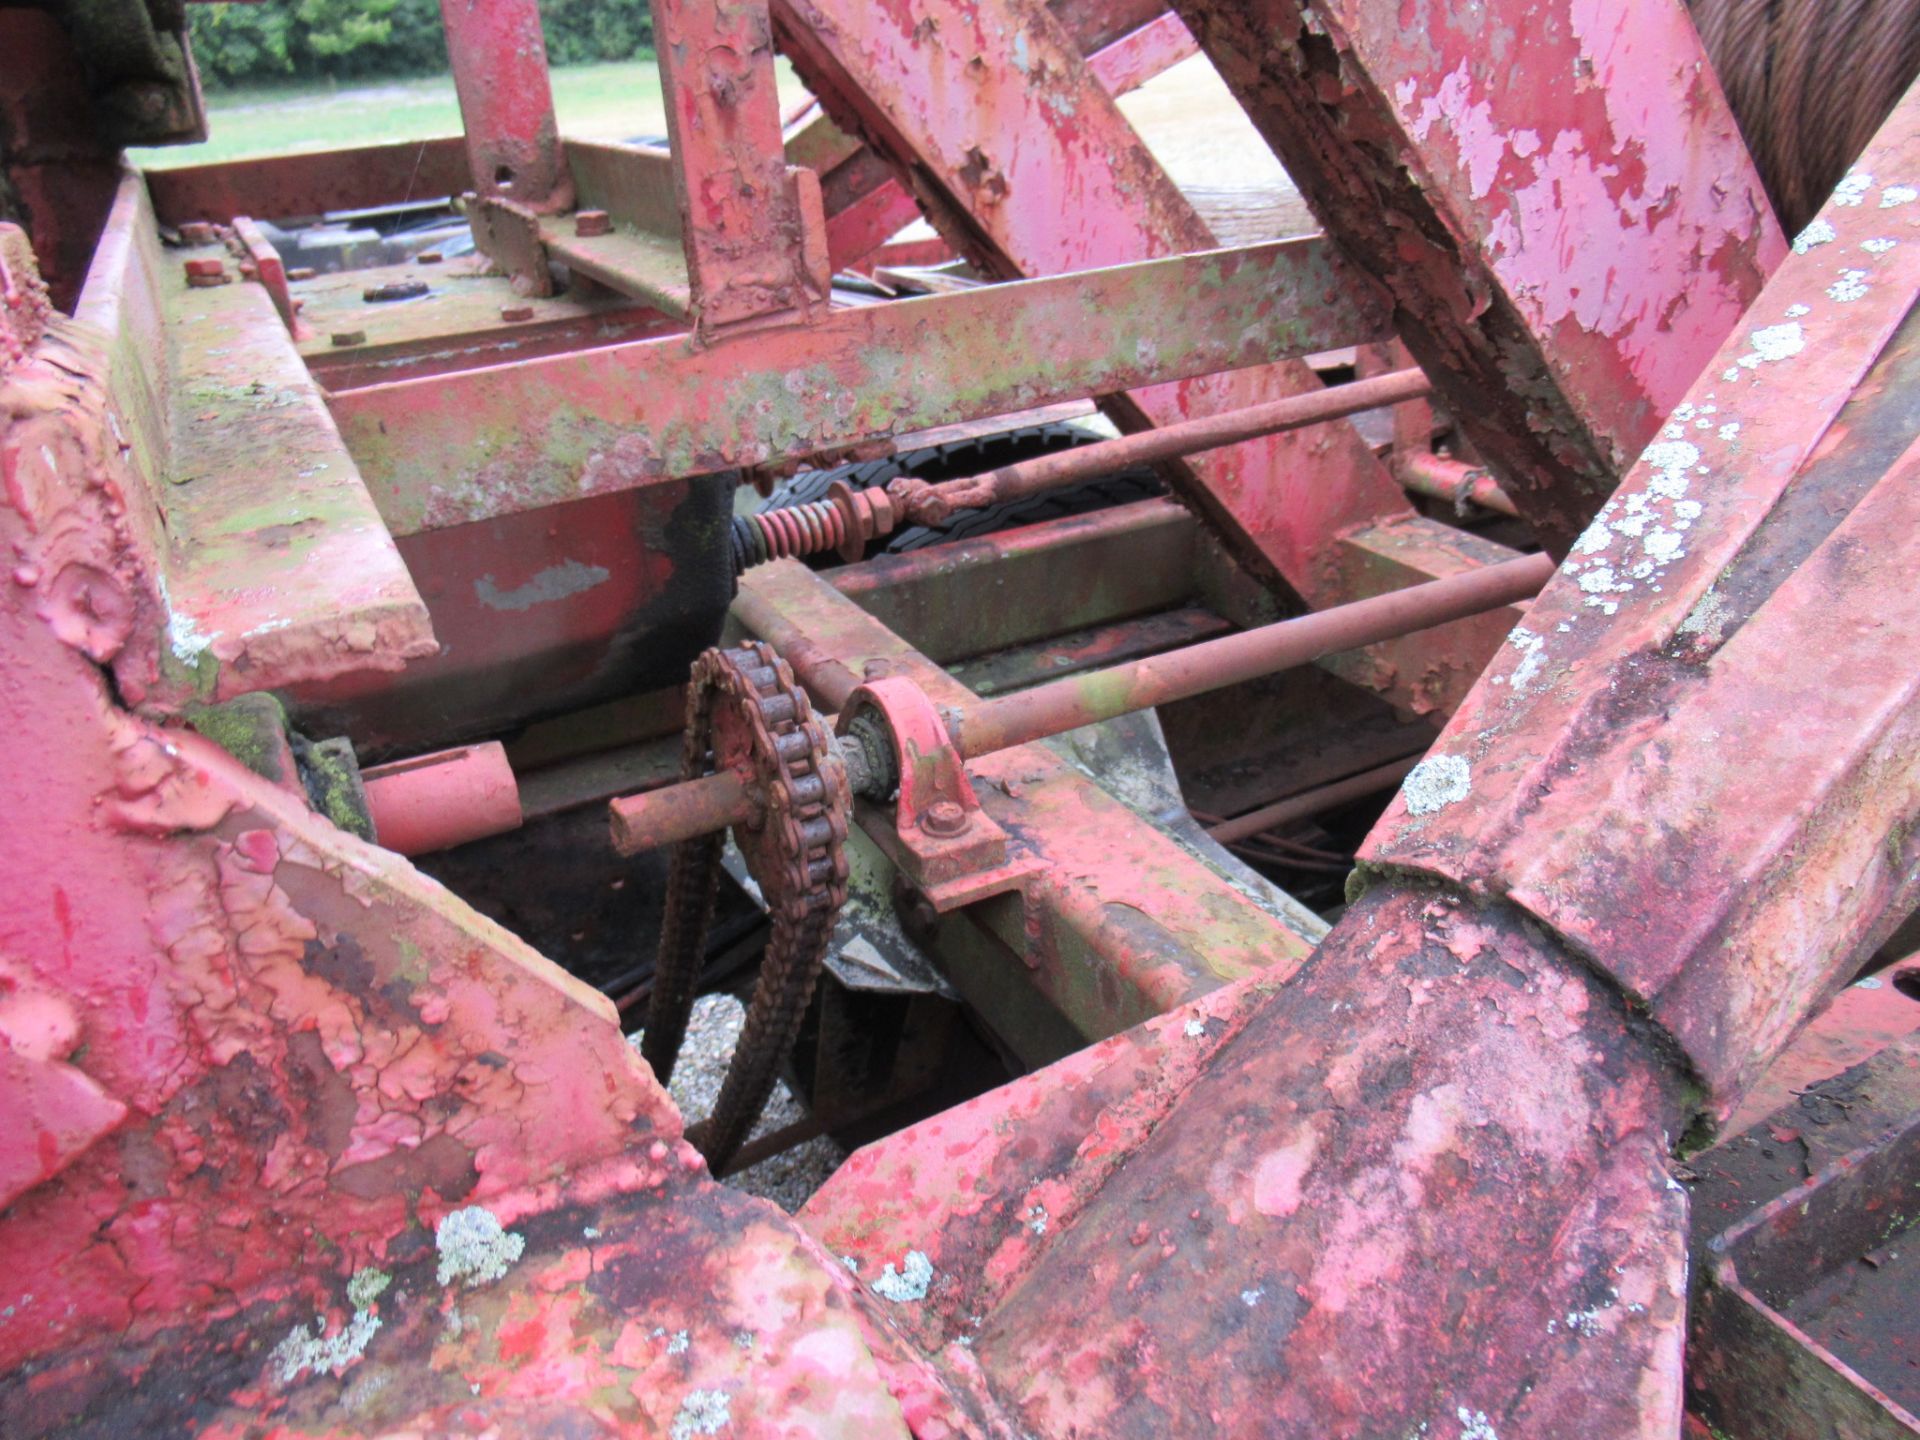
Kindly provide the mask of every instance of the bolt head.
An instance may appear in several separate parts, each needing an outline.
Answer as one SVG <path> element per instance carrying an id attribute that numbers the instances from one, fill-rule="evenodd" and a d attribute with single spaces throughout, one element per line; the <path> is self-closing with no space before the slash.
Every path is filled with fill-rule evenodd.
<path id="1" fill-rule="evenodd" d="M 502 306 L 499 313 L 502 321 L 513 323 L 528 321 L 533 318 L 533 308 L 529 305 L 508 304 Z"/>
<path id="2" fill-rule="evenodd" d="M 611 218 L 607 211 L 595 209 L 577 211 L 574 220 L 575 235 L 579 237 L 591 237 L 607 235 L 611 230 Z"/>
<path id="3" fill-rule="evenodd" d="M 966 829 L 969 822 L 967 812 L 959 803 L 951 800 L 937 800 L 919 816 L 920 827 L 929 834 L 940 836 L 956 835 Z"/>
<path id="4" fill-rule="evenodd" d="M 347 347 L 360 345 L 365 343 L 366 337 L 364 330 L 354 330 L 350 331 L 333 332 L 330 337 L 332 345 L 336 347 Z"/>
<path id="5" fill-rule="evenodd" d="M 222 259 L 215 257 L 199 257 L 186 260 L 183 267 L 187 279 L 222 277 L 225 272 L 225 265 Z"/>

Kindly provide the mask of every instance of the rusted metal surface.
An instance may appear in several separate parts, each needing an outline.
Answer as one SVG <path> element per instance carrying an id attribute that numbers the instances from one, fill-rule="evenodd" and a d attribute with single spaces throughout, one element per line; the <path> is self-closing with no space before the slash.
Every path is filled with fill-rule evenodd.
<path id="1" fill-rule="evenodd" d="M 1320 243 L 1309 240 L 1125 266 L 1078 276 L 831 312 L 811 326 L 752 332 L 699 347 L 669 339 L 544 358 L 523 365 L 370 387 L 333 397 L 333 413 L 389 524 L 399 533 L 504 515 L 567 498 L 622 489 L 670 475 L 697 474 L 855 445 L 893 433 L 1191 374 L 1265 363 L 1276 353 L 1304 354 L 1377 332 L 1385 320 L 1345 270 L 1328 265 Z M 1170 318 L 1157 307 L 1170 293 L 1181 296 L 1180 313 Z M 898 363 L 910 347 L 913 366 Z"/>
<path id="2" fill-rule="evenodd" d="M 1035 458 L 964 480 L 932 485 L 911 480 L 892 482 L 911 519 L 922 524 L 938 524 L 958 509 L 982 508 L 1140 464 L 1155 463 L 1331 420 L 1430 394 L 1430 384 L 1416 368 L 1234 411 L 1218 412 L 1117 439 Z"/>
<path id="3" fill-rule="evenodd" d="M 1904 584 L 1919 426 L 1909 401 L 1920 262 L 1906 176 L 1920 167 L 1920 99 L 1908 99 L 1858 165 L 1858 181 L 1829 205 L 1589 529 L 1427 762 L 1371 840 L 1363 858 L 1374 865 L 1440 874 L 1481 894 L 1505 896 L 1566 938 L 1677 1040 L 1722 1115 L 1769 1056 L 1913 906 L 1914 712 Z M 1825 716 L 1819 727 L 1781 726 L 1780 714 Z"/>
<path id="4" fill-rule="evenodd" d="M 496 741 L 412 758 L 365 770 L 362 777 L 375 835 L 383 847 L 404 855 L 426 854 L 518 828 L 523 820 L 517 784 L 503 747 Z"/>
<path id="5" fill-rule="evenodd" d="M 1597 9 L 1576 0 L 1520 5 L 1382 7 L 1340 0 L 1182 1 L 1177 7 L 1334 239 L 1394 292 L 1402 338 L 1442 390 L 1466 432 L 1545 542 L 1563 552 L 1744 314 L 1787 246 L 1681 0 L 1648 0 Z"/>
<path id="6" fill-rule="evenodd" d="M 909 185 L 947 238 L 995 275 L 1047 275 L 1212 246 L 1208 228 L 1147 151 L 1058 24 L 1036 0 L 902 10 L 813 0 L 775 10 L 796 67 L 839 123 L 864 136 Z M 1183 493 L 1223 530 L 1242 558 L 1280 577 L 1315 605 L 1345 597 L 1321 570 L 1329 539 L 1340 530 L 1407 511 L 1406 501 L 1347 424 L 1336 423 L 1215 453 L 1183 469 Z M 1312 392 L 1320 382 L 1303 366 L 1282 364 L 1153 390 L 1114 405 L 1117 423 L 1128 430 Z M 1020 84 L 985 87 L 969 76 L 1020 74 Z M 1021 204 L 1021 195 L 1061 196 L 1067 203 Z M 896 81 L 906 75 L 930 78 L 911 86 Z"/>
<path id="7" fill-rule="evenodd" d="M 1021 746 L 969 764 L 968 773 L 984 814 L 1011 838 L 1007 865 L 974 877 L 977 892 L 1013 891 L 941 925 L 932 943 L 953 964 L 957 986 L 1002 1035 L 1030 1033 L 1036 998 L 1061 1014 L 1071 1036 L 1098 1040 L 1234 980 L 1259 972 L 1284 973 L 1307 955 L 1321 925 L 1298 905 L 1270 911 L 1160 827 L 1136 824 L 1127 806 L 1047 746 Z M 823 710 L 839 710 L 869 674 L 910 678 L 939 708 L 974 702 L 966 688 L 810 572 L 786 561 L 745 575 L 736 614 L 744 627 L 775 644 Z M 858 805 L 855 819 L 877 843 L 887 844 L 894 828 L 891 807 Z M 1058 1058 L 1056 1020 L 1035 1053 L 1039 1060 Z M 964 895 L 964 880 L 948 893 Z"/>
<path id="8" fill-rule="evenodd" d="M 174 226 L 196 221 L 227 223 L 244 214 L 279 220 L 456 196 L 473 189 L 473 176 L 462 136 L 445 137 L 153 170 L 145 175 L 156 214 L 163 224 Z"/>
<path id="9" fill-rule="evenodd" d="M 149 559 L 143 570 L 95 575 L 48 559 L 25 568 L 87 629 L 94 658 L 110 665 L 130 702 L 167 708 L 367 669 L 390 670 L 433 648 L 426 612 L 335 431 L 316 388 L 294 357 L 284 323 L 262 288 L 246 284 L 196 290 L 163 264 L 139 180 L 129 174 L 123 183 L 73 323 L 49 336 L 62 355 L 14 372 L 20 392 L 8 441 L 23 493 L 45 495 L 73 470 L 108 493 L 114 528 L 134 536 Z M 297 460 L 300 474 L 280 476 L 274 466 Z"/>
<path id="10" fill-rule="evenodd" d="M 568 208 L 572 202 L 572 187 L 559 137 L 537 0 L 441 0 L 441 11 L 461 116 L 473 190 L 484 203 L 505 200 L 543 214 Z"/>
<path id="11" fill-rule="evenodd" d="M 920 745 L 951 752 L 953 761 L 978 758 L 1327 657 L 1510 605 L 1533 596 L 1554 572 L 1550 559 L 1537 555 L 1404 589 L 1240 634 L 1206 641 L 1164 654 L 946 710 L 938 727 L 915 735 Z M 720 815 L 719 805 L 736 791 L 709 781 L 696 794 L 679 795 L 676 787 L 627 798 L 615 814 L 618 835 L 679 836 L 693 819 Z M 904 807 L 914 791 L 903 761 L 896 773 L 870 772 L 880 794 L 899 786 Z M 757 807 L 743 789 L 723 816 L 727 825 L 746 823 Z M 828 703 L 850 703 L 855 692 L 846 692 Z"/>
<path id="12" fill-rule="evenodd" d="M 1920 1433 L 1920 1392 L 1910 1354 L 1915 1222 L 1920 1213 L 1913 1196 L 1920 1185 L 1920 1048 L 1908 1039 L 1845 1076 L 1807 1091 L 1806 1105 L 1780 1113 L 1767 1125 L 1781 1150 L 1794 1151 L 1829 1106 L 1843 1118 L 1833 1128 L 1867 1142 L 1840 1154 L 1798 1182 L 1777 1186 L 1740 1151 L 1705 1156 L 1701 1193 L 1712 1202 L 1745 1204 L 1752 1213 L 1699 1247 L 1708 1272 L 1694 1306 L 1689 1373 L 1690 1402 L 1726 1431 L 1756 1438 L 1823 1434 L 1907 1438 Z"/>
<path id="13" fill-rule="evenodd" d="M 966 1348 L 1025 1427 L 1040 1434 L 1364 1433 L 1670 1435 L 1678 1425 L 1685 1296 L 1684 1201 L 1665 1184 L 1663 1137 L 1681 1114 L 1678 1088 L 1595 978 L 1538 947 L 1517 916 L 1418 889 L 1370 891 L 1292 979 L 1253 978 L 856 1155 L 806 1207 L 808 1228 L 867 1267 L 909 1245 L 929 1258 L 928 1295 L 900 1323 L 928 1354 Z M 1176 1363 L 1136 1363 L 1144 1343 Z M 1099 1296 L 1099 1324 L 1086 1322 L 1087 1296 Z M 912 1177 L 941 1174 L 935 1194 Z"/>
<path id="14" fill-rule="evenodd" d="M 1183 9 L 1354 256 L 1320 241 L 1223 251 L 1111 101 L 1196 42 L 1153 0 L 781 0 L 770 18 L 833 119 L 779 137 L 765 4 L 657 5 L 674 149 L 558 141 L 533 4 L 446 4 L 466 139 L 140 179 L 115 168 L 64 29 L 45 12 L 0 11 L 0 204 L 23 207 L 60 306 L 94 275 L 71 322 L 42 303 L 24 239 L 3 231 L 0 700 L 20 762 L 0 770 L 0 1110 L 21 1121 L 0 1147 L 0 1407 L 9 1435 L 739 1434 L 1673 1436 L 1685 1394 L 1808 1433 L 1866 1415 L 1904 1293 L 1910 1137 L 1799 1184 L 1844 1148 L 1819 1111 L 1915 1123 L 1896 1085 L 1825 1073 L 1901 1023 L 1845 990 L 1832 1042 L 1773 1057 L 1887 939 L 1916 896 L 1913 541 L 1920 521 L 1919 98 L 1903 109 L 1755 300 L 1783 247 L 1677 5 L 1191 0 Z M 664 1073 L 684 1001 L 753 961 L 768 919 L 715 868 L 727 819 L 776 923 L 746 1040 L 703 1146 L 735 1157 L 777 1068 L 821 1108 L 775 1134 L 872 1138 L 793 1223 L 717 1188 L 605 999 L 455 897 L 467 893 L 632 1008 L 653 989 L 647 1048 Z M 848 562 L 928 493 L 1002 503 L 1121 458 L 1169 457 L 1251 405 L 1317 424 L 1173 463 L 1179 496 L 814 572 L 781 559 L 732 582 L 735 510 L 780 555 L 831 544 Z M 491 273 L 460 260 L 290 280 L 250 220 L 465 192 Z M 978 267 L 909 302 L 829 304 L 827 263 L 920 210 Z M 1016 426 L 1059 441 L 1035 403 L 1102 401 L 1126 438 L 934 489 L 872 485 Z M 660 969 L 585 931 L 660 913 L 657 872 L 618 857 L 580 805 L 659 778 L 675 742 L 701 782 L 615 803 L 615 837 L 703 836 L 674 880 Z M 1410 505 L 1400 483 L 1517 507 L 1557 546 L 1644 439 L 1646 455 L 1524 618 L 1518 609 L 1553 569 Z M 1686 1195 L 1713 1231 L 1754 1154 L 1784 1195 L 1732 1238 L 1686 1357 Z M 746 640 L 735 708 L 679 691 L 697 654 Z M 1809 1131 L 1773 1119 L 1691 1168 L 1677 1154 L 1789 1093 Z M 1374 790 L 1453 713 L 1345 877 Z M 382 847 L 353 838 L 355 757 L 416 756 L 366 773 Z M 443 889 L 397 855 L 520 823 L 514 835 L 437 859 Z M 1430 409 L 1387 338 L 1394 322 L 1448 387 Z M 736 484 L 787 478 L 813 494 L 751 517 Z M 1227 853 L 1188 806 L 1235 840 L 1316 814 L 1320 827 Z M 1331 393 L 1298 357 L 1334 348 L 1363 378 Z M 1302 874 L 1327 923 L 1266 877 Z"/>
<path id="15" fill-rule="evenodd" d="M 1533 595 L 1553 572 L 1546 556 L 1532 556 L 1449 579 L 1433 581 L 1138 662 L 979 703 L 949 718 L 961 753 L 973 757 L 1232 684 L 1520 601 Z"/>
<path id="16" fill-rule="evenodd" d="M 670 141 L 677 154 L 675 175 L 689 275 L 700 329 L 715 330 L 759 317 L 797 311 L 805 314 L 826 303 L 829 271 L 818 177 L 785 165 L 773 64 L 773 35 L 766 0 L 721 0 L 710 6 L 661 5 L 656 12 L 657 40 Z"/>

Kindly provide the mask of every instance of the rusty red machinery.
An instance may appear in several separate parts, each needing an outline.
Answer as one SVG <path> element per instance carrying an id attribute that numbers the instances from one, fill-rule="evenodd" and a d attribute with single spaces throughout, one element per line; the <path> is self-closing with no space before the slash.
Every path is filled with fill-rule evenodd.
<path id="1" fill-rule="evenodd" d="M 0 11 L 0 654 L 10 734 L 0 899 L 0 1433 L 38 1436 L 842 1436 L 1871 1437 L 1920 1434 L 1920 965 L 1920 597 L 1920 99 L 1912 8 L 1561 0 L 724 0 L 656 0 L 665 143 L 578 141 L 558 129 L 536 0 L 442 0 L 463 137 L 142 171 L 125 148 L 203 139 L 207 123 L 178 4 L 94 0 Z M 1179 62 L 1210 64 L 1305 204 L 1222 204 L 1170 174 L 1119 101 Z M 668 1098 L 699 996 L 740 997 L 742 1032 L 698 1118 Z M 822 1134 L 852 1151 L 791 1214 L 731 1182 Z M 1855 82 L 1807 57 L 1851 38 L 1872 49 Z M 782 117 L 776 51 L 816 99 Z M 763 1116 L 784 1083 L 802 1118 Z"/>

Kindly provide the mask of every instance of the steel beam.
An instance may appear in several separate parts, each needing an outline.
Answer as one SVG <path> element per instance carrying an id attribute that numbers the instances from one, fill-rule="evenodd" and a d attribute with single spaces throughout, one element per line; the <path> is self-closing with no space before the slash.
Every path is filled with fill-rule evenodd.
<path id="1" fill-rule="evenodd" d="M 558 134 L 537 0 L 440 0 L 451 66 L 460 106 L 474 190 L 484 200 L 510 201 L 540 214 L 563 210 L 572 203 L 572 191 Z"/>
<path id="2" fill-rule="evenodd" d="M 333 397 L 334 414 L 391 527 L 399 534 L 517 512 L 556 501 L 879 440 L 905 430 L 1246 366 L 1379 336 L 1385 320 L 1365 282 L 1333 263 L 1318 241 L 1295 241 L 832 312 L 815 325 L 758 331 L 700 346 L 673 338 L 363 389 Z"/>
<path id="3" fill-rule="evenodd" d="M 1178 8 L 1334 239 L 1394 289 L 1401 333 L 1504 488 L 1548 543 L 1564 551 L 1733 327 L 1786 249 L 1771 209 L 1683 3 L 1654 0 L 1599 7 L 1577 0 L 1383 6 L 1360 0 L 1179 0 Z"/>
<path id="4" fill-rule="evenodd" d="M 773 41 L 766 0 L 721 0 L 712 4 L 677 4 L 655 0 L 652 8 L 689 278 L 699 327 L 715 329 L 764 316 L 807 310 L 826 304 L 828 277 L 817 178 L 785 165 L 773 63 Z"/>
<path id="5" fill-rule="evenodd" d="M 1561 936 L 1677 1041 L 1717 1110 L 1728 1108 L 1761 1063 L 1912 907 L 1920 864 L 1913 837 L 1920 804 L 1920 700 L 1912 654 L 1920 617 L 1911 576 L 1920 548 L 1920 202 L 1904 179 L 1920 173 L 1920 94 L 1908 95 L 1831 202 L 1591 526 L 1427 760 L 1427 786 L 1412 785 L 1376 831 L 1363 858 L 1376 865 L 1435 874 L 1478 893 L 1503 895 Z"/>

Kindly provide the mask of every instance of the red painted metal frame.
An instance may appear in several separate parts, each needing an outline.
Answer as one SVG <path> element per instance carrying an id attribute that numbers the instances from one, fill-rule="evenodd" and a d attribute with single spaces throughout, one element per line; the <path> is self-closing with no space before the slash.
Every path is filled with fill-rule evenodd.
<path id="1" fill-rule="evenodd" d="M 764 329 L 695 346 L 679 339 L 644 342 L 411 382 L 371 386 L 333 397 L 334 416 L 396 533 L 502 515 L 576 496 L 629 488 L 669 475 L 698 474 L 845 449 L 909 430 L 1195 374 L 1266 364 L 1276 354 L 1310 354 L 1336 342 L 1376 337 L 1386 320 L 1366 282 L 1327 262 L 1318 241 L 1295 241 L 886 304 L 834 310 L 810 325 Z M 1159 309 L 1171 294 L 1181 297 L 1177 316 Z"/>
<path id="2" fill-rule="evenodd" d="M 1677 7 L 1644 0 L 1595 48 L 1596 7 L 1561 3 L 1389 11 L 1333 0 L 1187 1 L 1184 11 L 1347 243 L 1381 268 L 1423 357 L 1489 413 L 1460 416 L 1545 535 L 1563 542 L 1640 439 L 1652 442 L 1372 836 L 1344 919 L 1319 945 L 1044 747 L 1018 744 L 975 762 L 973 800 L 1007 839 L 1008 863 L 983 879 L 922 872 L 959 988 L 983 1015 L 1039 1008 L 1100 1045 L 861 1152 L 793 1223 L 714 1187 L 605 1003 L 421 875 L 157 713 L 298 679 L 359 683 L 431 645 L 389 528 L 427 572 L 529 611 L 594 568 L 472 573 L 543 526 L 564 547 L 723 468 L 1032 402 L 1181 379 L 1114 408 L 1128 426 L 1307 390 L 1302 341 L 1380 339 L 1378 297 L 1311 244 L 1037 281 L 770 328 L 607 349 L 334 396 L 348 456 L 264 289 L 161 290 L 144 194 L 121 180 L 80 319 L 44 315 L 16 245 L 2 364 L 0 710 L 26 763 L 0 767 L 0 1106 L 25 1134 L 0 1148 L 0 1410 L 28 1433 L 739 1433 L 1671 1435 L 1679 1422 L 1686 1277 L 1678 1137 L 1719 1115 L 1920 894 L 1920 710 L 1912 663 L 1920 505 L 1920 95 L 1910 98 L 1736 328 L 1734 315 L 1781 252 Z M 780 25 L 833 112 L 894 165 L 945 231 L 996 275 L 1046 274 L 1203 248 L 1210 236 L 1124 124 L 1084 58 L 1086 26 L 1138 31 L 1142 6 L 1083 7 L 1075 24 L 1024 0 L 795 0 Z M 1181 483 L 1247 556 L 1319 603 L 1500 557 L 1422 525 L 1346 424 L 1186 471 Z M 701 204 L 744 218 L 743 196 L 685 195 L 702 329 L 804 309 L 822 271 L 806 188 L 768 137 L 762 11 L 665 6 L 667 44 L 731 37 L 752 55 L 739 135 L 709 54 L 668 59 L 683 149 L 797 216 L 738 271 Z M 882 694 L 1016 716 L 1068 691 L 982 703 L 823 578 L 788 562 L 748 573 L 735 618 L 777 645 L 823 704 Z M 522 49 L 496 91 L 478 85 L 493 31 L 526 37 L 527 0 L 457 16 L 446 4 L 481 188 L 514 144 L 533 145 L 497 236 L 534 270 L 546 263 L 531 205 L 565 206 L 543 65 Z M 1604 191 L 1578 214 L 1618 216 L 1638 255 L 1590 321 L 1541 178 Z M 1471 644 L 1406 655 L 1429 672 L 1370 676 L 1382 693 L 1446 709 L 1475 653 Z M 65 286 L 101 177 L 84 142 L 53 236 Z M 627 614 L 663 587 L 626 564 L 664 549 L 630 533 L 610 551 Z M 1114 713 L 1111 694 L 1049 710 L 1049 724 Z M 232 171 L 175 192 L 216 213 Z M 298 624 L 255 623 L 283 590 L 299 599 Z M 860 822 L 885 850 L 899 818 L 867 805 Z M 353 460 L 375 477 L 388 526 L 367 514 Z M 1 22 L 57 53 L 43 20 Z"/>
<path id="3" fill-rule="evenodd" d="M 720 0 L 710 5 L 655 4 L 656 37 L 689 273 L 700 327 L 712 331 L 748 320 L 797 311 L 804 316 L 827 301 L 828 266 L 818 181 L 810 172 L 789 169 L 785 162 L 773 66 L 773 41 L 766 0 Z"/>
<path id="4" fill-rule="evenodd" d="M 1549 545 L 1568 545 L 1737 321 L 1785 251 L 1785 241 L 1681 0 L 1643 0 L 1597 7 L 1580 0 L 1525 4 L 1379 6 L 1362 0 L 1178 0 L 1178 8 L 1335 240 L 1394 291 L 1403 338 L 1449 400 L 1458 422 Z"/>
<path id="5" fill-rule="evenodd" d="M 572 189 L 559 137 L 537 0 L 441 0 L 441 12 L 459 101 L 474 192 L 484 201 L 510 201 L 540 214 L 563 210 L 572 204 Z"/>

